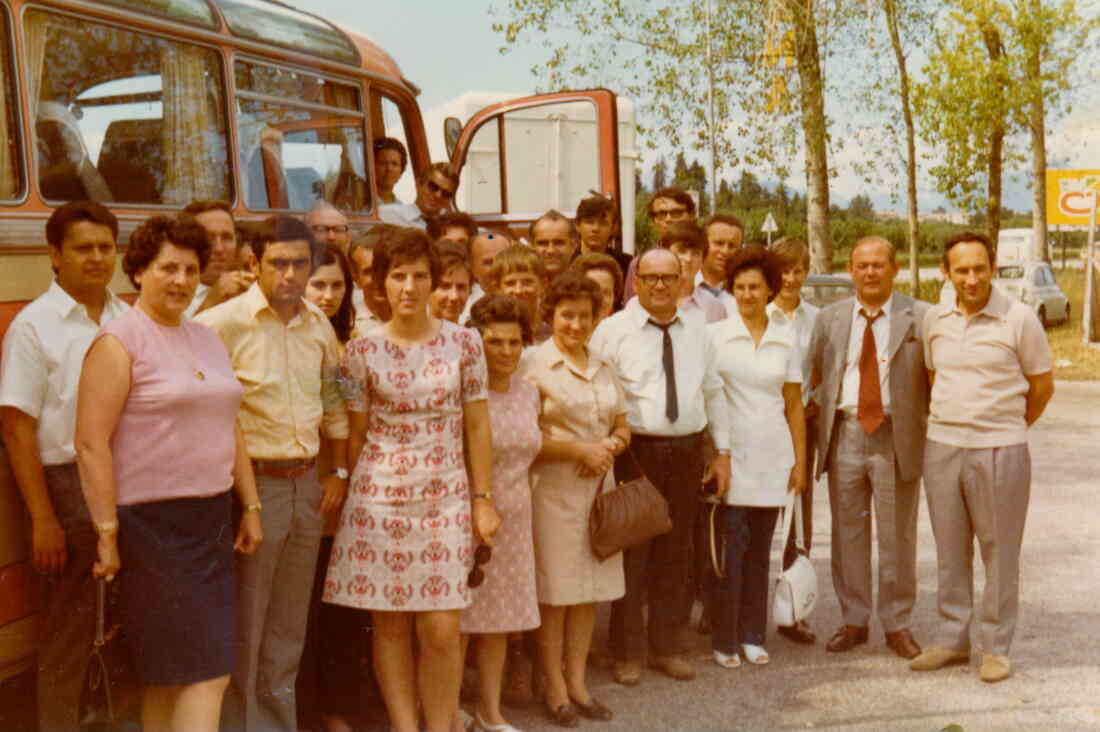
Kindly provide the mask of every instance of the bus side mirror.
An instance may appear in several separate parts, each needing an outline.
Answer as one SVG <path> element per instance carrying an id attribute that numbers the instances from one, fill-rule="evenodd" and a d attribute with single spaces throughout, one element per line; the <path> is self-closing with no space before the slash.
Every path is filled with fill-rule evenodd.
<path id="1" fill-rule="evenodd" d="M 462 131 L 462 124 L 456 117 L 447 117 L 444 122 L 444 138 L 447 154 L 449 159 L 453 160 L 458 141 Z"/>

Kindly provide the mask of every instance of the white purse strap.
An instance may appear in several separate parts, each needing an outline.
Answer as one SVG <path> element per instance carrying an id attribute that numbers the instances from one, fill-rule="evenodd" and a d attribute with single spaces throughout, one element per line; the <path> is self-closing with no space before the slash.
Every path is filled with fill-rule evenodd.
<path id="1" fill-rule="evenodd" d="M 781 533 L 782 540 L 785 544 L 790 534 L 791 525 L 793 520 L 795 527 L 795 539 L 796 549 L 805 553 L 805 546 L 804 527 L 802 519 L 802 495 L 792 493 L 787 505 L 782 508 L 783 514 L 783 521 Z"/>

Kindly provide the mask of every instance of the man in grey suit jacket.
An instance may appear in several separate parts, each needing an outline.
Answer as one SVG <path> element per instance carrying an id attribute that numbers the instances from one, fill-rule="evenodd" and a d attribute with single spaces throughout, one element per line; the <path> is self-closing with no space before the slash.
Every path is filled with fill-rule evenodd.
<path id="1" fill-rule="evenodd" d="M 878 544 L 878 613 L 890 648 L 902 658 L 914 658 L 921 650 L 908 629 L 916 594 L 916 528 L 920 479 L 929 400 L 929 389 L 920 334 L 927 304 L 893 292 L 893 281 L 898 271 L 893 245 L 880 237 L 865 237 L 854 244 L 848 267 L 856 287 L 856 296 L 825 307 L 817 318 L 810 346 L 816 405 L 819 412 L 817 436 L 818 455 L 815 477 L 827 472 L 832 518 L 832 570 L 834 587 L 841 606 L 844 623 L 825 646 L 829 652 L 845 652 L 867 641 L 872 605 L 871 546 L 873 506 Z"/>

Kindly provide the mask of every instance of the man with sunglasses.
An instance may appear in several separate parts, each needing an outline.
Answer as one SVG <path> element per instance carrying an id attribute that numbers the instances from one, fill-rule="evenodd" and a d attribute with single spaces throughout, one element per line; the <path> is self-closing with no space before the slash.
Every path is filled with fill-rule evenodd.
<path id="1" fill-rule="evenodd" d="M 411 204 L 385 204 L 379 207 L 379 217 L 383 222 L 400 226 L 418 228 L 426 231 L 428 220 L 451 208 L 459 183 L 459 178 L 447 163 L 437 162 L 432 164 L 418 177 L 416 201 Z"/>

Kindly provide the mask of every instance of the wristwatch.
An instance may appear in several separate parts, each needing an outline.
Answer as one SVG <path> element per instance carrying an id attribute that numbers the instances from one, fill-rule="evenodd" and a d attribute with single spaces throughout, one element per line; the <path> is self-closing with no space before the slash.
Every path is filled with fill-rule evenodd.
<path id="1" fill-rule="evenodd" d="M 334 470 L 334 474 L 341 480 L 349 480 L 349 471 L 343 467 L 339 467 Z"/>

